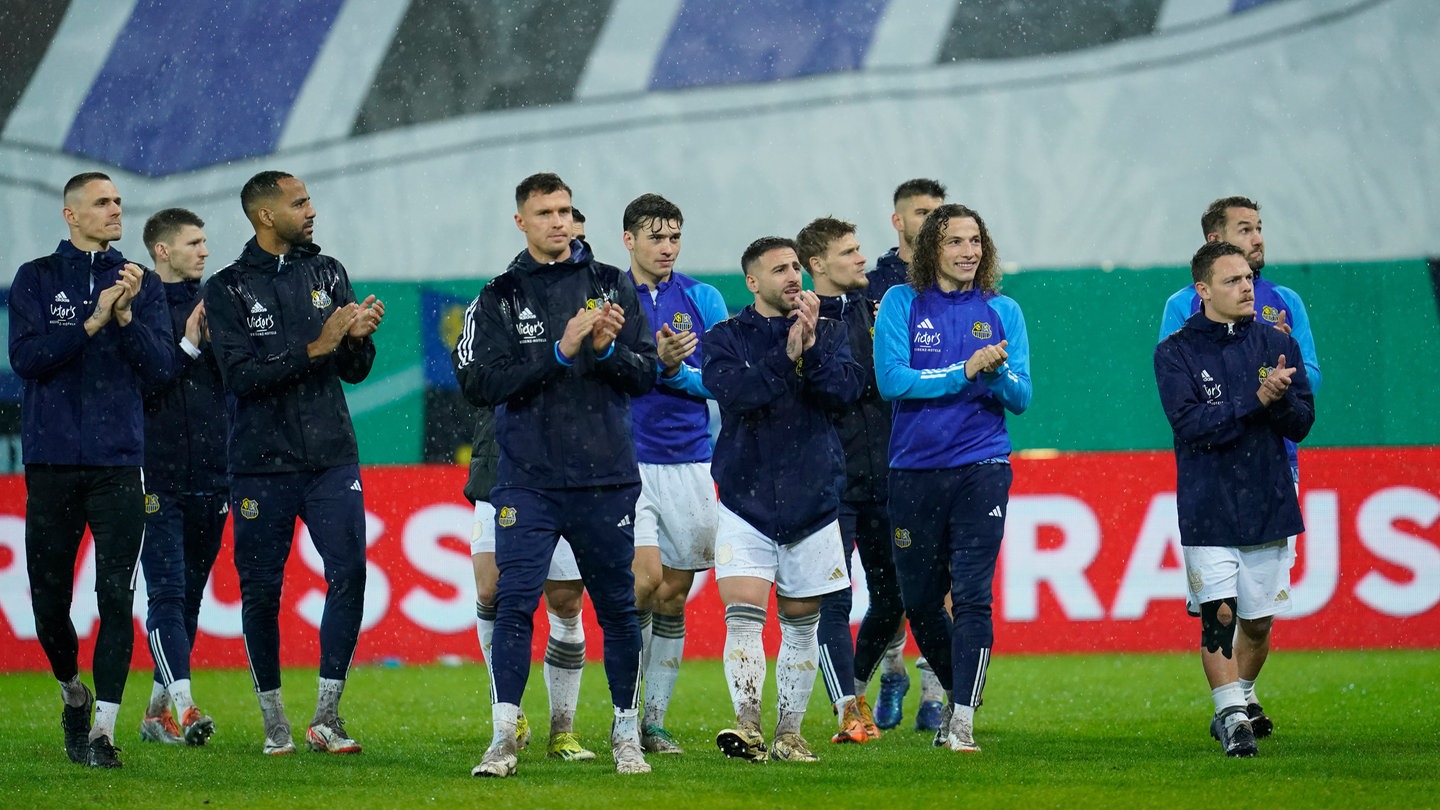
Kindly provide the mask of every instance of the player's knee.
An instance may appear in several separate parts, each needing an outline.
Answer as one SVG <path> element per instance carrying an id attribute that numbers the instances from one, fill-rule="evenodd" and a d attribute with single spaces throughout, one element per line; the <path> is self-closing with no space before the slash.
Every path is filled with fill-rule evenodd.
<path id="1" fill-rule="evenodd" d="M 1219 651 L 1228 659 L 1233 657 L 1233 649 L 1235 630 L 1237 601 L 1235 596 L 1203 603 L 1200 607 L 1201 616 L 1202 644 L 1205 650 L 1212 653 Z"/>
<path id="2" fill-rule="evenodd" d="M 1247 638 L 1256 643 L 1262 642 L 1267 639 L 1272 629 L 1273 617 L 1268 616 L 1255 619 L 1240 619 L 1239 624 L 1240 631 L 1245 634 Z"/>

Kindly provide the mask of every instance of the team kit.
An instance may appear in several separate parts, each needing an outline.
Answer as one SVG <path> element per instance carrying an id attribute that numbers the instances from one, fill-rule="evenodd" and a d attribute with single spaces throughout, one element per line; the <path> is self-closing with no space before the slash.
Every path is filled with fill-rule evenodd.
<path id="1" fill-rule="evenodd" d="M 517 185 L 515 223 L 525 246 L 468 306 L 451 361 L 475 420 L 469 475 L 477 637 L 490 683 L 493 737 L 471 774 L 508 778 L 537 731 L 519 707 L 530 672 L 534 615 L 543 597 L 549 622 L 543 668 L 550 709 L 544 755 L 569 762 L 595 760 L 574 725 L 587 649 L 581 609 L 587 592 L 603 637 L 603 664 L 613 710 L 609 748 L 618 774 L 649 773 L 648 757 L 686 754 L 665 724 L 685 651 L 686 599 L 698 573 L 713 570 L 725 615 L 724 669 L 735 718 L 713 738 L 723 756 L 753 763 L 819 761 L 800 728 L 818 678 L 838 719 L 831 744 L 871 744 L 901 725 L 911 678 L 902 650 L 914 635 L 921 701 L 912 723 L 945 752 L 979 754 L 977 720 L 993 645 L 993 584 L 1013 479 L 1007 421 L 1031 405 L 1029 335 L 1019 302 L 1001 293 L 999 254 L 985 220 L 930 178 L 909 179 L 893 192 L 896 245 L 870 266 L 850 221 L 820 216 L 794 236 L 763 236 L 746 245 L 738 262 L 753 301 L 732 316 L 716 288 L 677 271 L 684 216 L 658 193 L 638 196 L 622 213 L 627 269 L 597 260 L 568 184 L 547 171 Z M 341 384 L 364 382 L 373 364 L 385 303 L 354 291 L 344 265 L 314 244 L 315 207 L 302 179 L 266 170 L 245 183 L 239 199 L 254 232 L 237 259 L 201 283 L 209 251 L 201 217 L 176 207 L 151 215 L 142 234 L 153 270 L 120 255 L 122 199 L 112 179 L 98 171 L 76 175 L 62 190 L 68 236 L 52 254 L 21 265 L 10 291 L 9 354 L 23 382 L 22 441 L 27 491 L 25 549 L 37 635 L 61 690 L 64 748 L 75 764 L 121 768 L 116 726 L 134 641 L 131 621 L 137 566 L 145 573 L 152 689 L 139 729 L 142 742 L 202 747 L 217 727 L 192 695 L 190 663 L 202 594 L 231 519 L 244 642 L 260 713 L 256 747 L 266 755 L 361 753 L 339 710 L 361 627 L 366 579 L 364 497 L 357 442 Z M 1205 210 L 1189 283 L 1165 302 L 1153 370 L 1174 438 L 1188 611 L 1200 620 L 1200 658 L 1215 701 L 1208 728 L 1226 756 L 1252 757 L 1275 726 L 1255 695 L 1275 615 L 1286 613 L 1300 517 L 1296 447 L 1312 427 L 1320 370 L 1301 298 L 1266 279 L 1259 203 L 1225 196 Z M 293 731 L 282 695 L 279 612 L 296 519 L 307 526 L 326 577 L 315 710 L 302 735 Z M 94 537 L 99 622 L 90 688 L 81 677 L 77 634 L 69 616 L 74 565 L 86 527 Z M 773 593 L 780 633 L 773 728 L 761 727 L 770 662 L 762 641 Z M 870 605 L 852 633 L 852 559 L 859 557 Z M 711 437 L 711 401 L 721 413 L 718 437 Z"/>

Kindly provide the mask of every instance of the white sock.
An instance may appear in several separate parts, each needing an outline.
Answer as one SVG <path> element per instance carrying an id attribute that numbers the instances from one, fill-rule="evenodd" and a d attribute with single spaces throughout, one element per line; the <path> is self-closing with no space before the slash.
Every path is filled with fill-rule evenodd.
<path id="1" fill-rule="evenodd" d="M 510 703 L 494 703 L 492 707 L 492 723 L 493 733 L 491 746 L 497 745 L 506 740 L 513 740 L 516 732 L 516 723 L 520 710 L 518 705 Z"/>
<path id="2" fill-rule="evenodd" d="M 165 685 L 157 681 L 152 681 L 152 690 L 145 714 L 146 717 L 159 717 L 171 704 L 171 698 Z"/>
<path id="3" fill-rule="evenodd" d="M 173 703 L 177 720 L 183 717 L 186 710 L 194 706 L 194 702 L 191 693 L 191 680 L 187 678 L 173 681 L 168 688 L 169 699 Z"/>
<path id="4" fill-rule="evenodd" d="M 1237 681 L 1242 690 L 1245 701 L 1247 705 L 1251 703 L 1258 703 L 1255 692 L 1255 680 L 1249 680 L 1242 678 Z"/>
<path id="5" fill-rule="evenodd" d="M 316 709 L 312 724 L 329 723 L 338 719 L 338 706 L 341 699 L 346 682 L 344 679 L 331 679 L 322 677 L 318 679 L 318 696 Z"/>
<path id="6" fill-rule="evenodd" d="M 653 621 L 649 655 L 644 672 L 645 690 L 644 723 L 663 727 L 669 703 L 672 697 L 683 657 L 685 638 L 685 617 L 683 613 L 675 616 L 656 613 Z"/>
<path id="7" fill-rule="evenodd" d="M 788 617 L 782 613 L 779 618 L 781 630 L 781 644 L 777 658 L 776 673 L 779 719 L 776 735 L 790 732 L 797 732 L 810 698 L 815 682 L 819 652 L 817 637 L 818 613 L 800 617 Z"/>
<path id="8" fill-rule="evenodd" d="M 550 700 L 550 734 L 572 731 L 579 695 L 585 659 L 585 638 L 581 615 L 563 618 L 547 611 L 550 624 L 550 632 L 544 660 L 544 675 Z"/>
<path id="9" fill-rule="evenodd" d="M 762 638 L 766 615 L 766 608 L 742 604 L 729 605 L 725 611 L 726 635 L 723 666 L 738 723 L 759 725 L 761 704 L 766 676 L 766 661 Z"/>
<path id="10" fill-rule="evenodd" d="M 905 666 L 903 651 L 907 635 L 903 624 L 887 645 L 882 661 L 882 669 L 885 674 L 905 673 Z"/>
<path id="11" fill-rule="evenodd" d="M 640 669 L 642 673 L 648 668 L 652 645 L 653 627 L 653 613 L 651 609 L 637 608 L 637 620 L 641 633 L 641 652 Z"/>
<path id="12" fill-rule="evenodd" d="M 62 690 L 62 699 L 65 704 L 72 707 L 83 707 L 86 702 L 85 688 L 77 676 L 68 681 L 58 681 Z"/>
<path id="13" fill-rule="evenodd" d="M 269 691 L 256 693 L 261 708 L 266 736 L 270 741 L 278 743 L 290 739 L 290 725 L 286 716 L 280 687 Z"/>
<path id="14" fill-rule="evenodd" d="M 921 658 L 916 661 L 920 671 L 921 697 L 921 702 L 942 702 L 945 689 L 938 679 L 927 660 Z"/>
<path id="15" fill-rule="evenodd" d="M 476 621 L 477 635 L 482 657 L 485 661 L 488 669 L 490 653 L 494 630 L 494 625 L 497 609 L 495 605 L 486 605 L 477 600 L 475 604 L 476 610 Z"/>
<path id="16" fill-rule="evenodd" d="M 639 743 L 639 713 L 637 709 L 622 710 L 618 707 L 614 707 L 614 712 L 611 735 L 612 742 L 626 740 Z"/>
<path id="17" fill-rule="evenodd" d="M 94 721 L 88 739 L 93 740 L 103 736 L 110 738 L 112 745 L 115 739 L 114 730 L 120 705 L 121 704 L 96 700 Z"/>
<path id="18" fill-rule="evenodd" d="M 1243 712 L 1245 705 L 1244 693 L 1238 681 L 1213 688 L 1212 693 L 1215 709 L 1217 715 L 1230 708 L 1238 708 Z"/>

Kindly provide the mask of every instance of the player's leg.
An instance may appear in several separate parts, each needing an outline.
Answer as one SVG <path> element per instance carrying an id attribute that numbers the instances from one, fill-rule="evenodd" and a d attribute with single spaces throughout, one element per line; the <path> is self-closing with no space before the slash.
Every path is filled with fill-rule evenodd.
<path id="1" fill-rule="evenodd" d="M 723 656 L 723 666 L 736 719 L 735 727 L 721 730 L 716 739 L 717 745 L 728 756 L 759 763 L 769 759 L 760 723 L 767 663 L 762 639 L 770 593 L 779 565 L 778 547 L 722 504 L 719 508 L 715 561 L 717 586 L 725 611 L 726 635 Z"/>
<path id="2" fill-rule="evenodd" d="M 67 756 L 74 762 L 83 763 L 87 759 L 95 696 L 80 680 L 78 668 L 78 638 L 69 614 L 72 601 L 76 561 L 85 527 L 81 471 L 57 470 L 44 465 L 28 465 L 25 470 L 26 491 L 25 544 L 26 564 L 37 637 L 62 691 L 62 725 Z"/>
<path id="3" fill-rule="evenodd" d="M 649 773 L 640 744 L 638 699 L 641 644 L 639 627 L 635 615 L 635 586 L 632 568 L 635 547 L 634 513 L 641 486 L 637 484 L 567 493 L 565 535 L 569 539 L 604 636 L 604 663 L 614 711 L 611 734 L 612 752 L 618 774 Z"/>
<path id="4" fill-rule="evenodd" d="M 174 690 L 184 695 L 189 693 L 189 640 L 186 632 L 184 614 L 185 582 L 184 537 L 184 509 L 177 492 L 147 492 L 145 496 L 146 526 L 141 561 L 147 592 L 146 628 L 148 645 L 154 665 L 152 692 L 142 719 L 140 734 L 142 740 L 178 745 L 185 741 L 176 718 L 171 688 L 179 679 L 184 681 L 184 687 Z"/>
<path id="5" fill-rule="evenodd" d="M 889 648 L 897 635 L 901 649 L 905 639 L 904 612 L 890 547 L 890 530 L 888 509 L 884 503 L 855 503 L 855 544 L 865 573 L 869 604 L 855 637 L 855 693 L 861 716 L 871 737 L 879 737 L 879 718 L 871 713 L 866 696 L 870 682 L 881 663 L 889 658 Z M 890 675 L 891 693 L 898 691 L 898 700 L 891 698 L 889 729 L 899 724 L 901 703 L 908 685 L 903 658 L 897 649 L 898 679 L 888 667 L 882 678 Z"/>
<path id="6" fill-rule="evenodd" d="M 1278 542 L 1239 550 L 1240 566 L 1237 575 L 1237 598 L 1238 630 L 1235 640 L 1235 655 L 1238 679 L 1244 694 L 1247 715 L 1257 738 L 1267 738 L 1273 731 L 1273 721 L 1265 713 L 1255 696 L 1254 685 L 1268 657 L 1274 616 L 1291 610 L 1292 601 L 1288 597 L 1290 589 L 1290 569 L 1294 557 L 1286 540 L 1285 545 Z"/>
<path id="7" fill-rule="evenodd" d="M 529 673 L 533 618 L 560 532 L 561 504 L 553 491 L 514 487 L 498 487 L 490 493 L 495 512 L 495 561 L 498 572 L 495 599 L 496 610 L 488 664 L 491 671 L 492 742 L 472 772 L 475 777 L 505 777 L 515 774 L 519 707 Z"/>
<path id="8" fill-rule="evenodd" d="M 952 708 L 949 728 L 938 730 L 951 750 L 973 752 L 980 750 L 974 740 L 974 713 L 981 703 L 994 636 L 992 617 L 993 581 L 1008 510 L 1008 497 L 1013 475 L 1009 464 L 975 464 L 962 468 L 950 517 L 949 548 L 949 565 L 952 581 Z"/>
<path id="9" fill-rule="evenodd" d="M 922 471 L 892 470 L 889 480 L 892 554 L 906 614 L 920 650 L 944 683 L 952 677 L 951 621 L 943 603 L 951 588 L 948 542 L 948 518 L 958 477 L 952 470 Z"/>
<path id="10" fill-rule="evenodd" d="M 358 465 L 342 465 L 325 470 L 311 477 L 307 484 L 300 514 L 323 565 L 327 589 L 319 630 L 320 652 L 317 705 L 306 735 L 308 747 L 313 751 L 328 753 L 359 753 L 362 746 L 346 731 L 339 708 L 363 619 L 366 573 L 366 538 L 363 493 Z"/>
<path id="11" fill-rule="evenodd" d="M 187 646 L 187 673 L 190 669 L 189 659 L 193 657 L 198 625 L 198 617 L 206 585 L 222 544 L 224 525 L 229 514 L 228 493 L 220 491 L 198 494 L 180 494 L 184 526 L 183 530 L 185 591 L 183 613 Z M 182 683 L 179 678 L 170 688 L 172 701 L 179 716 L 181 732 L 188 744 L 202 745 L 214 731 L 214 721 L 195 705 L 188 676 Z"/>
<path id="12" fill-rule="evenodd" d="M 303 484 L 302 475 L 286 474 L 232 475 L 231 508 L 234 515 L 234 556 L 242 598 L 242 634 L 252 677 L 262 713 L 265 734 L 264 753 L 274 755 L 294 753 L 295 749 L 282 698 L 279 659 L 279 613 L 284 571 L 293 540 Z"/>
<path id="13" fill-rule="evenodd" d="M 91 484 L 85 494 L 85 510 L 95 543 L 97 602 L 100 622 L 96 638 L 94 665 L 96 705 L 94 722 L 90 732 L 89 764 L 93 766 L 120 767 L 113 747 L 114 729 L 130 666 L 134 639 L 133 610 L 137 568 L 144 535 L 144 496 L 141 470 L 137 467 L 100 469 L 86 472 Z"/>
<path id="14" fill-rule="evenodd" d="M 665 720 L 678 678 L 685 642 L 685 608 L 688 595 L 694 581 L 695 571 L 663 567 L 662 582 L 657 594 L 650 651 L 644 673 L 644 703 L 642 723 L 642 746 L 647 752 L 663 754 L 683 754 L 683 749 L 665 727 Z"/>
<path id="15" fill-rule="evenodd" d="M 644 705 L 642 725 L 642 745 L 649 753 L 680 754 L 684 751 L 665 727 L 665 720 L 678 678 L 685 642 L 685 609 L 696 571 L 713 568 L 717 514 L 714 484 L 706 462 L 665 465 L 641 465 L 642 486 L 649 489 L 652 503 L 657 503 L 655 534 L 662 561 L 661 583 L 656 595 L 652 631 L 644 664 Z M 642 543 L 645 522 L 637 510 L 637 550 Z"/>
<path id="16" fill-rule="evenodd" d="M 549 627 L 543 670 L 549 701 L 549 738 L 546 756 L 569 761 L 590 761 L 596 755 L 582 745 L 574 731 L 574 723 L 586 659 L 586 640 L 582 620 L 584 586 L 569 542 L 562 537 L 556 547 L 544 587 Z"/>
<path id="17" fill-rule="evenodd" d="M 1210 687 L 1215 711 L 1210 724 L 1210 734 L 1220 742 L 1227 756 L 1252 757 L 1257 751 L 1251 726 L 1245 711 L 1244 691 L 1239 683 L 1238 667 L 1234 654 L 1237 622 L 1237 586 L 1239 567 L 1239 553 L 1235 548 L 1186 546 L 1182 550 L 1189 588 L 1200 611 L 1201 638 L 1200 655 L 1203 669 Z"/>
<path id="18" fill-rule="evenodd" d="M 632 571 L 635 582 L 635 601 L 642 642 L 641 674 L 648 665 L 653 629 L 653 612 L 657 593 L 663 579 L 662 555 L 659 546 L 659 504 L 650 496 L 655 484 L 649 470 L 657 465 L 641 465 L 642 488 L 635 507 L 634 529 L 635 543 Z"/>
<path id="19" fill-rule="evenodd" d="M 842 502 L 839 517 L 839 535 L 842 546 L 846 587 L 829 592 L 820 597 L 817 632 L 819 668 L 838 724 L 838 733 L 832 737 L 832 743 L 864 743 L 869 741 L 869 734 L 861 720 L 854 690 L 855 682 L 854 638 L 851 633 L 850 616 L 853 604 L 850 571 L 853 554 L 857 511 L 853 506 Z"/>
<path id="20" fill-rule="evenodd" d="M 776 580 L 777 605 L 781 627 L 781 643 L 776 665 L 778 720 L 771 756 L 776 760 L 806 762 L 817 760 L 799 731 L 814 686 L 816 665 L 820 652 L 817 636 L 822 599 L 838 589 L 850 590 L 850 578 L 835 573 L 845 571 L 844 545 L 841 539 L 839 522 L 835 521 L 797 542 L 778 547 L 778 562 Z M 865 734 L 856 717 L 852 734 Z"/>

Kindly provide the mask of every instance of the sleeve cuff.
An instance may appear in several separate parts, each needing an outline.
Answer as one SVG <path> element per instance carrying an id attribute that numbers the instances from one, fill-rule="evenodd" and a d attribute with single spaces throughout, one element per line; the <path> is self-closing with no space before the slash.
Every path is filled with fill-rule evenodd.
<path id="1" fill-rule="evenodd" d="M 569 367 L 573 366 L 573 361 L 570 359 L 565 357 L 559 347 L 559 342 L 557 341 L 554 345 L 554 354 L 557 360 L 562 366 Z"/>
<path id="2" fill-rule="evenodd" d="M 182 336 L 179 346 L 191 359 L 198 359 L 201 354 L 201 350 L 191 342 L 187 336 Z"/>

